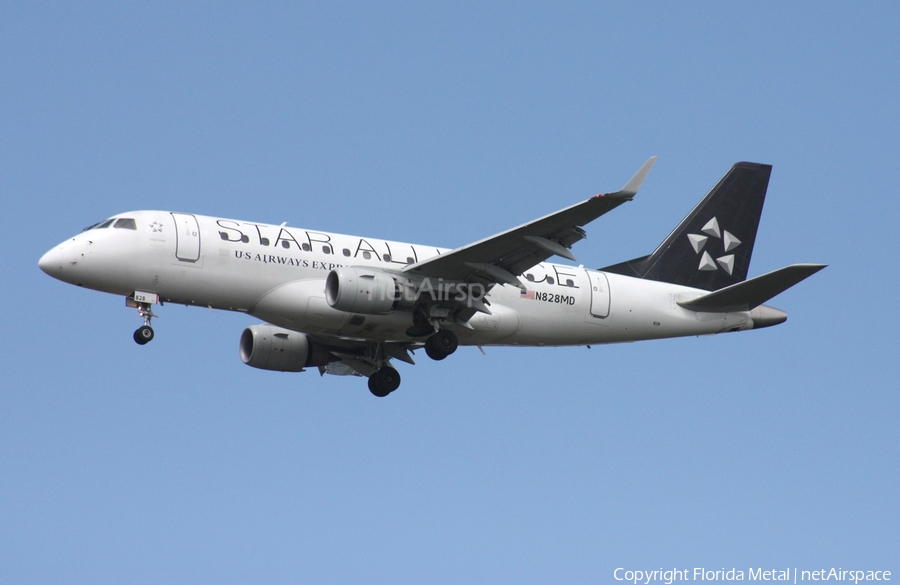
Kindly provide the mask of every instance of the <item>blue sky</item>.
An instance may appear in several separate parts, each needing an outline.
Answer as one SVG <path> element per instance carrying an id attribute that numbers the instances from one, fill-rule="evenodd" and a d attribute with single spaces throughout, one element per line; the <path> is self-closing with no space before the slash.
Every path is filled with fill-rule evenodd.
<path id="1" fill-rule="evenodd" d="M 0 328 L 0 582 L 142 583 L 358 582 L 611 583 L 614 568 L 835 567 L 900 571 L 898 341 L 898 74 L 900 10 L 892 3 L 570 3 L 566 4 L 400 3 L 3 3 L 0 7 L 0 191 L 4 214 Z M 650 154 L 660 158 L 637 199 L 593 223 L 574 251 L 586 266 L 602 266 L 649 253 L 734 162 L 747 160 L 775 165 L 750 272 L 755 275 L 795 262 L 826 262 L 830 267 L 771 302 L 791 315 L 783 326 L 733 335 L 566 349 L 465 348 L 446 361 L 401 365 L 403 388 L 385 400 L 372 398 L 361 379 L 256 371 L 241 364 L 236 346 L 248 316 L 175 306 L 161 308 L 154 343 L 139 348 L 130 338 L 140 319 L 117 298 L 55 282 L 36 268 L 40 254 L 92 222 L 129 209 L 167 209 L 456 247 L 622 185 Z"/>

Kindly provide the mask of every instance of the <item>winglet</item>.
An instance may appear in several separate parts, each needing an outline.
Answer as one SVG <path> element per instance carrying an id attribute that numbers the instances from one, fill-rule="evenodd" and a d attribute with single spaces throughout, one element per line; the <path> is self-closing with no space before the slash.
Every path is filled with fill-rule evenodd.
<path id="1" fill-rule="evenodd" d="M 622 189 L 618 192 L 610 195 L 630 199 L 636 195 L 657 159 L 657 156 L 652 156 L 641 167 Z"/>

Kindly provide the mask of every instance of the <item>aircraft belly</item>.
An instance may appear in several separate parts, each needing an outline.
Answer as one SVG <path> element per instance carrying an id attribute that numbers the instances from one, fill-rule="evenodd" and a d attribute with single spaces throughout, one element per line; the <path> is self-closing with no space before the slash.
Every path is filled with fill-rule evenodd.
<path id="1" fill-rule="evenodd" d="M 156 292 L 166 301 L 181 304 L 203 306 L 232 310 L 248 311 L 267 287 L 245 279 L 230 278 L 223 274 L 216 274 L 211 271 L 204 273 L 198 273 L 193 270 L 176 266 L 169 266 L 159 271 L 152 284 L 138 289 Z"/>
<path id="2" fill-rule="evenodd" d="M 477 313 L 467 322 L 472 329 L 459 326 L 449 327 L 458 335 L 460 344 L 465 345 L 487 345 L 501 343 L 517 332 L 521 324 L 520 316 L 516 310 L 498 303 L 493 303 L 490 308 L 492 314 Z"/>

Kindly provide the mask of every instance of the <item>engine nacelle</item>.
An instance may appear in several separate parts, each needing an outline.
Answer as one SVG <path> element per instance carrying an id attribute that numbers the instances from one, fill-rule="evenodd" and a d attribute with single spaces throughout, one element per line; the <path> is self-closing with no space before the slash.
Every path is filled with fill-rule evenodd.
<path id="1" fill-rule="evenodd" d="M 327 302 L 332 308 L 346 312 L 369 314 L 384 314 L 390 312 L 399 296 L 395 279 L 385 272 L 356 267 L 340 267 L 332 270 L 328 275 L 326 281 L 325 293 Z"/>
<path id="2" fill-rule="evenodd" d="M 301 372 L 304 367 L 324 365 L 328 363 L 328 350 L 310 341 L 305 334 L 276 327 L 272 325 L 253 325 L 243 331 L 240 341 L 240 353 L 243 363 L 261 369 L 288 372 Z"/>

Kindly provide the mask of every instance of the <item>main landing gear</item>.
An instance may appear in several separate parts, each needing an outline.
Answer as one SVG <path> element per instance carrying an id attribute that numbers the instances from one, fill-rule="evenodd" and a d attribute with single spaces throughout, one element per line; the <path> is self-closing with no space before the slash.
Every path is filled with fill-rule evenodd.
<path id="1" fill-rule="evenodd" d="M 144 320 L 144 325 L 138 328 L 134 333 L 133 337 L 135 342 L 140 345 L 144 345 L 150 342 L 154 337 L 154 332 L 151 326 L 151 319 L 157 315 L 153 314 L 149 303 L 137 303 L 138 312 Z"/>
<path id="2" fill-rule="evenodd" d="M 377 397 L 385 397 L 398 388 L 401 381 L 400 375 L 398 371 L 386 363 L 387 360 L 375 362 L 385 364 L 369 376 L 368 385 L 370 392 Z M 449 355 L 455 352 L 458 347 L 458 338 L 452 331 L 441 329 L 429 337 L 425 343 L 424 347 L 427 355 L 434 360 L 443 360 Z M 376 356 L 384 357 L 382 354 L 383 350 L 379 349 Z M 407 357 L 407 361 L 412 361 Z"/>
<path id="3" fill-rule="evenodd" d="M 442 329 L 427 339 L 424 348 L 427 355 L 434 360 L 442 360 L 456 351 L 458 347 L 458 337 L 451 331 L 446 329 Z"/>
<path id="4" fill-rule="evenodd" d="M 370 391 L 374 396 L 382 398 L 388 395 L 399 387 L 401 380 L 399 372 L 395 369 L 389 366 L 384 366 L 371 375 L 368 380 L 368 386 Z"/>

